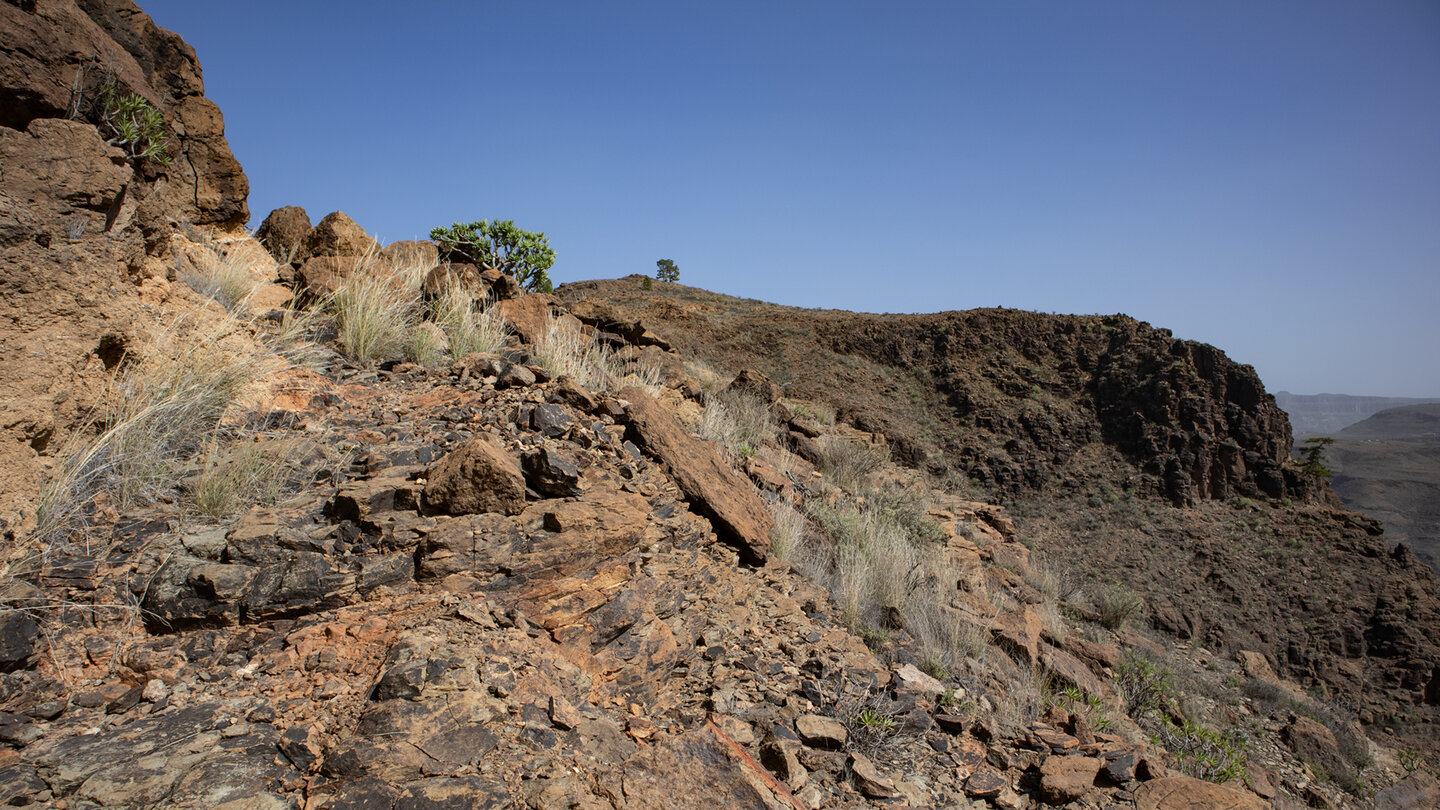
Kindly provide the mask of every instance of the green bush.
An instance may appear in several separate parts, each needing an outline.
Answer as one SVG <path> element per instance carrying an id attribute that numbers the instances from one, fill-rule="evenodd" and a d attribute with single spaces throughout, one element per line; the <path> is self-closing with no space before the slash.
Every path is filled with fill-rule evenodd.
<path id="1" fill-rule="evenodd" d="M 170 140 L 161 114 L 155 106 L 138 94 L 124 92 L 114 80 L 108 80 L 100 85 L 92 111 L 92 118 L 109 144 L 121 148 L 134 159 L 150 159 L 163 166 L 171 161 L 167 149 Z"/>
<path id="2" fill-rule="evenodd" d="M 523 288 L 530 291 L 549 292 L 553 289 L 547 271 L 554 264 L 555 256 L 543 233 L 526 231 L 516 227 L 513 221 L 479 221 L 467 223 L 455 223 L 449 227 L 435 227 L 429 235 L 436 244 L 442 261 L 465 262 L 512 275 Z"/>

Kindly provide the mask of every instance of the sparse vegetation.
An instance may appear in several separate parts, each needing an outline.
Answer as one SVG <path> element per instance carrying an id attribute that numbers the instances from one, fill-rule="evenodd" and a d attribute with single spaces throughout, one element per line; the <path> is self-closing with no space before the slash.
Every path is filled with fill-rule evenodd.
<path id="1" fill-rule="evenodd" d="M 1329 446 L 1335 443 L 1335 439 L 1328 437 L 1315 437 L 1305 440 L 1304 447 L 1299 450 L 1301 466 L 1306 473 L 1317 478 L 1326 479 L 1333 477 L 1333 472 L 1325 463 L 1325 453 Z"/>
<path id="2" fill-rule="evenodd" d="M 187 505 L 194 515 L 213 520 L 222 520 L 254 505 L 272 505 L 296 483 L 293 460 L 306 452 L 307 447 L 295 439 L 253 442 L 240 442 L 224 452 L 213 452 L 204 460 L 202 470 L 186 484 Z"/>
<path id="3" fill-rule="evenodd" d="M 1108 629 L 1117 630 L 1124 626 L 1144 609 L 1144 601 L 1138 594 L 1122 586 L 1103 587 L 1094 598 L 1095 609 L 1101 624 Z"/>
<path id="4" fill-rule="evenodd" d="M 99 85 L 91 111 L 91 117 L 109 144 L 118 147 L 135 160 L 150 160 L 164 166 L 170 162 L 168 150 L 170 136 L 165 127 L 163 117 L 158 109 L 141 95 L 123 90 L 113 77 L 108 77 Z"/>
<path id="5" fill-rule="evenodd" d="M 217 248 L 208 253 L 196 254 L 190 267 L 179 275 L 179 280 L 199 293 L 214 299 L 231 313 L 241 312 L 258 283 L 254 267 L 259 263 L 268 261 L 270 256 L 262 251 L 250 251 L 236 246 L 227 251 Z"/>
<path id="6" fill-rule="evenodd" d="M 889 451 L 885 446 L 850 440 L 831 434 L 825 434 L 817 443 L 820 456 L 820 471 L 838 484 L 853 491 L 862 491 L 868 488 L 869 477 L 872 472 L 890 460 Z"/>
<path id="7" fill-rule="evenodd" d="M 445 334 L 452 355 L 457 358 L 476 352 L 485 353 L 497 353 L 505 347 L 510 333 L 509 326 L 487 301 L 478 301 L 469 293 L 455 285 L 450 287 L 431 304 L 432 315 L 435 322 Z"/>
<path id="8" fill-rule="evenodd" d="M 361 362 L 374 362 L 402 357 L 413 347 L 412 333 L 419 323 L 419 299 L 415 293 L 393 279 L 363 271 L 363 260 L 345 279 L 340 288 L 322 302 L 322 307 L 335 318 L 342 347 L 348 356 Z"/>
<path id="9" fill-rule="evenodd" d="M 778 560 L 783 562 L 791 560 L 793 556 L 803 548 L 805 542 L 806 524 L 804 517 L 788 502 L 778 497 L 770 496 L 766 501 L 774 523 L 771 535 L 770 553 Z"/>
<path id="10" fill-rule="evenodd" d="M 741 448 L 749 448 L 751 456 L 757 448 L 774 441 L 779 433 L 779 427 L 768 404 L 752 394 L 729 390 L 707 398 L 700 425 L 700 433 L 702 437 L 720 444 L 733 453 L 744 455 Z"/>
<path id="11" fill-rule="evenodd" d="M 552 314 L 547 316 L 545 331 L 536 342 L 532 358 L 535 364 L 545 369 L 555 376 L 569 376 L 582 386 L 595 391 L 615 391 L 630 385 L 636 385 L 652 393 L 658 391 L 662 386 L 658 369 L 636 362 L 625 362 L 616 358 L 611 351 L 585 332 L 574 319 L 559 318 Z"/>

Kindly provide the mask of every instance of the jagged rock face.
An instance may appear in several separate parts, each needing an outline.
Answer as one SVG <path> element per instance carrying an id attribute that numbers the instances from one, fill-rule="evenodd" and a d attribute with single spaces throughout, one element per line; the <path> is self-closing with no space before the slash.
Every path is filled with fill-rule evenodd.
<path id="1" fill-rule="evenodd" d="M 163 199 L 162 208 L 178 219 L 203 224 L 242 224 L 247 218 L 248 181 L 225 140 L 223 118 L 217 106 L 204 97 L 200 66 L 193 49 L 178 36 L 159 27 L 133 3 L 126 0 L 61 0 L 34 4 L 0 3 L 0 29 L 7 32 L 0 46 L 0 126 L 24 131 L 36 120 L 73 117 L 76 83 L 89 94 L 107 73 L 130 92 L 140 94 L 159 109 L 175 138 L 171 151 L 175 158 L 166 167 L 147 167 L 143 185 Z"/>

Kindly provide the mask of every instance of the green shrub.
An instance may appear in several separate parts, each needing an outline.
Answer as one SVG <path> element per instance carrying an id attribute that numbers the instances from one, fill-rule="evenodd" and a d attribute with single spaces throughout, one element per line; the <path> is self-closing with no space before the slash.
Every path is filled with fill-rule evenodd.
<path id="1" fill-rule="evenodd" d="M 524 289 L 549 293 L 553 288 L 547 272 L 554 262 L 555 255 L 543 233 L 525 231 L 516 227 L 513 221 L 481 221 L 466 223 L 455 223 L 449 227 L 435 227 L 430 233 L 431 239 L 436 242 L 441 261 L 466 262 L 512 275 Z"/>
<path id="2" fill-rule="evenodd" d="M 1124 659 L 1116 668 L 1116 684 L 1127 714 L 1138 721 L 1153 713 L 1164 713 L 1170 709 L 1175 694 L 1171 672 L 1139 656 L 1132 650 L 1127 650 Z"/>
<path id="3" fill-rule="evenodd" d="M 113 79 L 108 79 L 99 86 L 90 116 L 110 145 L 122 148 L 131 158 L 152 160 L 161 165 L 170 163 L 168 148 L 170 138 L 165 128 L 163 118 L 158 109 L 139 94 L 124 92 Z"/>

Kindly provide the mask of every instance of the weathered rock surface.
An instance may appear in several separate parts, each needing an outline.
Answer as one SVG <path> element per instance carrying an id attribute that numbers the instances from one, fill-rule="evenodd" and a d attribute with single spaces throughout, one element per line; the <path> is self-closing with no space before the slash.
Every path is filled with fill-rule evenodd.
<path id="1" fill-rule="evenodd" d="M 686 495 L 705 516 L 711 519 L 722 538 L 736 546 L 748 562 L 763 563 L 768 555 L 773 521 L 751 485 L 723 463 L 714 445 L 691 437 L 676 420 L 641 389 L 627 388 L 618 393 L 628 404 L 626 415 L 627 425 L 637 442 L 667 466 Z"/>
<path id="2" fill-rule="evenodd" d="M 262 243 L 277 262 L 289 263 L 299 258 L 304 240 L 313 227 L 309 217 L 304 208 L 297 206 L 284 206 L 270 212 L 255 233 L 255 237 Z"/>
<path id="3" fill-rule="evenodd" d="M 492 438 L 482 436 L 466 441 L 451 451 L 428 471 L 424 494 L 426 508 L 452 514 L 466 514 L 497 512 L 508 515 L 519 514 L 525 506 L 524 477 L 518 462 Z"/>
<path id="4" fill-rule="evenodd" d="M 1135 806 L 1140 810 L 1190 810 L 1194 808 L 1213 808 L 1217 810 L 1261 810 L 1266 806 L 1264 802 L 1252 795 L 1225 786 L 1188 777 L 1165 777 L 1144 783 L 1135 790 Z"/>

